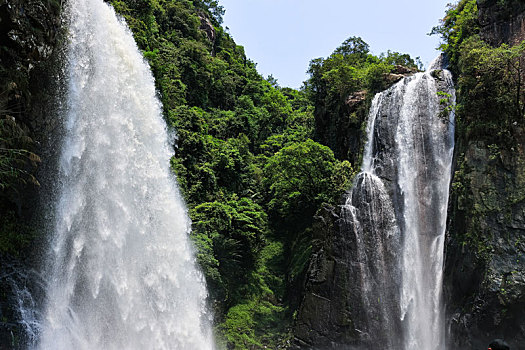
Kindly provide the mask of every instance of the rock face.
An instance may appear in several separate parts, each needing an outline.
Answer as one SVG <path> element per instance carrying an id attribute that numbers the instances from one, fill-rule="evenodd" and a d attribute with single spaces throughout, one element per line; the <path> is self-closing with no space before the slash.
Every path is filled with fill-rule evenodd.
<path id="1" fill-rule="evenodd" d="M 306 292 L 303 298 L 294 330 L 296 348 L 311 349 L 342 349 L 349 344 L 357 344 L 360 336 L 355 329 L 354 320 L 360 315 L 352 314 L 353 308 L 352 301 L 360 301 L 359 295 L 355 295 L 356 289 L 352 288 L 353 281 L 349 277 L 349 262 L 352 254 L 348 248 L 352 244 L 346 235 L 341 217 L 341 207 L 324 206 L 320 212 L 313 227 L 313 242 L 311 259 L 307 274 Z"/>
<path id="2" fill-rule="evenodd" d="M 211 43 L 214 44 L 216 36 L 215 29 L 212 23 L 209 18 L 205 15 L 203 14 L 199 14 L 199 16 L 201 23 L 199 29 L 203 31 L 206 35 L 206 36 Z"/>
<path id="3" fill-rule="evenodd" d="M 25 67 L 30 69 L 29 65 L 34 65 L 35 63 L 49 58 L 53 50 L 59 23 L 58 15 L 60 6 L 57 1 L 51 1 L 31 0 L 27 1 L 17 0 L 1 0 L 0 5 L 0 41 L 2 45 L 10 49 L 8 52 L 3 51 L 1 56 L 8 55 L 19 64 L 19 67 Z"/>
<path id="4" fill-rule="evenodd" d="M 360 127 L 366 117 L 369 106 L 368 100 L 370 100 L 369 95 L 366 91 L 358 91 L 348 96 L 338 107 L 337 115 L 332 115 L 333 106 L 326 106 L 324 103 L 316 106 L 315 119 L 315 124 L 316 140 L 325 145 L 331 148 L 338 159 L 348 159 L 352 164 L 356 164 L 360 161 L 358 156 L 364 144 L 364 136 Z"/>
<path id="5" fill-rule="evenodd" d="M 0 0 L 0 118 L 7 118 L 15 122 L 17 130 L 26 138 L 32 140 L 33 148 L 29 150 L 41 156 L 42 145 L 56 127 L 56 121 L 50 114 L 50 102 L 55 96 L 52 76 L 53 72 L 53 63 L 55 48 L 58 44 L 61 25 L 60 14 L 60 2 L 56 0 Z M 0 192 L 0 215 L 5 210 L 11 210 L 15 205 L 18 215 L 30 215 L 27 209 L 33 206 L 34 200 L 31 186 L 23 186 L 10 193 Z"/>
<path id="6" fill-rule="evenodd" d="M 474 349 L 483 347 L 496 338 L 503 338 L 514 348 L 519 349 L 525 342 L 525 161 L 525 130 L 514 130 L 519 135 L 520 143 L 512 150 L 499 149 L 482 141 L 469 140 L 459 149 L 465 152 L 459 155 L 461 168 L 456 171 L 455 188 L 462 186 L 460 190 L 454 192 L 451 211 L 451 225 L 449 230 L 445 271 L 445 290 L 451 329 L 449 349 Z"/>
<path id="7" fill-rule="evenodd" d="M 448 350 L 485 348 L 494 338 L 504 338 L 513 349 L 522 349 L 525 342 L 525 131 L 517 122 L 507 130 L 502 130 L 508 137 L 507 144 L 495 144 L 490 135 L 470 135 L 466 132 L 459 133 L 456 151 L 456 169 L 449 209 L 449 227 L 447 235 L 444 288 L 449 321 Z M 482 39 L 495 46 L 505 43 L 512 45 L 525 40 L 525 2 L 508 0 L 501 6 L 502 1 L 478 0 Z M 501 116 L 493 115 L 494 120 L 499 120 Z"/>
<path id="8" fill-rule="evenodd" d="M 18 121 L 35 131 L 42 127 L 47 111 L 40 109 L 41 104 L 39 100 L 45 99 L 43 89 L 49 77 L 49 72 L 45 64 L 50 58 L 57 43 L 60 25 L 60 2 L 56 0 L 0 0 L 0 91 L 5 109 L 17 117 Z"/>
<path id="9" fill-rule="evenodd" d="M 46 135 L 54 126 L 49 114 L 48 101 L 51 93 L 49 88 L 51 71 L 47 65 L 52 59 L 54 50 L 57 45 L 60 27 L 60 0 L 0 0 L 0 118 L 8 118 L 16 122 L 16 127 L 27 137 L 34 141 L 34 152 L 41 155 L 40 145 L 44 143 Z M 20 289 L 25 284 L 24 265 L 19 258 L 9 257 L 5 254 L 0 253 L 0 349 L 21 349 L 21 328 L 17 321 L 15 308 L 20 296 L 16 296 L 12 288 L 15 283 Z M 35 201 L 35 186 L 20 186 L 14 191 L 0 191 L 0 218 L 2 225 L 9 221 L 8 229 L 14 230 L 19 224 L 16 217 L 12 215 L 13 211 L 22 217 L 21 221 L 26 222 L 31 216 Z M 9 217 L 6 213 L 11 213 Z"/>
<path id="10" fill-rule="evenodd" d="M 525 39 L 525 2 L 518 0 L 507 0 L 503 2 L 495 0 L 478 0 L 479 20 L 481 28 L 481 35 L 482 39 L 494 46 L 498 46 L 504 43 L 514 45 L 519 43 Z"/>

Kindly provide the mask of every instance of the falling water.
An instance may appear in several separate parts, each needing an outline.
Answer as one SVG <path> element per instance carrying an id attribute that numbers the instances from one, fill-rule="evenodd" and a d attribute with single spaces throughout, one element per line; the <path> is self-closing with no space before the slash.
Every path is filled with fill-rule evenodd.
<path id="1" fill-rule="evenodd" d="M 197 269 L 188 235 L 190 223 L 174 178 L 169 169 L 170 150 L 166 128 L 150 71 L 137 48 L 131 33 L 110 7 L 101 0 L 70 0 L 66 11 L 69 23 L 69 41 L 67 51 L 67 78 L 68 83 L 66 129 L 60 159 L 59 190 L 55 229 L 50 249 L 50 266 L 47 273 L 46 302 L 43 312 L 38 349 L 66 350 L 75 349 L 128 349 L 165 349 L 204 350 L 213 348 L 208 315 L 205 306 L 206 292 L 201 273 Z"/>
<path id="2" fill-rule="evenodd" d="M 365 315 L 355 326 L 362 334 L 363 342 L 371 348 L 380 349 L 431 350 L 444 349 L 444 321 L 442 317 L 441 291 L 444 239 L 453 148 L 454 116 L 441 102 L 454 103 L 455 95 L 450 72 L 441 69 L 441 60 L 436 60 L 426 73 L 418 73 L 402 80 L 389 89 L 375 96 L 370 111 L 367 131 L 368 139 L 365 149 L 362 170 L 358 176 L 343 208 L 343 217 L 350 233 L 356 243 L 353 276 L 362 292 L 361 306 Z M 439 96 L 439 90 L 447 95 Z"/>

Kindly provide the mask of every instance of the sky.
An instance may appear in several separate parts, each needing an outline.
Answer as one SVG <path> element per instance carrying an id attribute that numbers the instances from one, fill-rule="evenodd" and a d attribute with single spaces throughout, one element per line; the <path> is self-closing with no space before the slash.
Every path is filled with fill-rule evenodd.
<path id="1" fill-rule="evenodd" d="M 426 67 L 438 54 L 436 49 L 440 41 L 439 37 L 427 35 L 444 15 L 447 4 L 455 0 L 280 0 L 218 0 L 226 11 L 223 25 L 229 28 L 229 32 L 238 45 L 244 46 L 248 58 L 257 63 L 257 70 L 265 77 L 271 74 L 278 80 L 278 84 L 283 87 L 299 88 L 307 77 L 306 73 L 310 60 L 320 57 L 327 57 L 346 39 L 353 36 L 359 36 L 369 44 L 371 52 L 376 55 L 388 50 L 411 54 L 414 58 L 419 56 Z"/>

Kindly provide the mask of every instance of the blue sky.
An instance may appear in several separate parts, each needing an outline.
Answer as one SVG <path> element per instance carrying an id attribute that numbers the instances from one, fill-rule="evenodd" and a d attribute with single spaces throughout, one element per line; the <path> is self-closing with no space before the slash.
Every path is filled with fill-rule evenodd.
<path id="1" fill-rule="evenodd" d="M 319 57 L 326 57 L 346 39 L 352 36 L 360 36 L 369 44 L 372 52 L 377 55 L 388 50 L 408 53 L 414 57 L 420 56 L 425 66 L 439 53 L 434 49 L 439 45 L 439 37 L 427 35 L 443 16 L 446 8 L 446 4 L 456 0 L 264 0 L 220 0 L 220 4 L 227 10 L 223 22 L 238 45 L 244 46 L 248 57 L 257 64 L 258 70 L 265 77 L 271 73 L 278 81 L 279 85 L 298 88 L 307 77 L 306 72 L 310 60 Z"/>

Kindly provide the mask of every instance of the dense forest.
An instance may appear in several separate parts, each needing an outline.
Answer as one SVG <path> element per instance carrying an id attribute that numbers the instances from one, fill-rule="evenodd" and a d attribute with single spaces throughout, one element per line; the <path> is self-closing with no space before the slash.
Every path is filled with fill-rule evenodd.
<path id="1" fill-rule="evenodd" d="M 310 262 L 316 224 L 325 205 L 338 206 L 361 164 L 368 110 L 375 94 L 423 68 L 417 59 L 391 50 L 378 56 L 371 53 L 369 45 L 359 37 L 349 37 L 326 58 L 314 58 L 306 68 L 309 76 L 300 90 L 280 86 L 272 76 L 262 77 L 243 49 L 222 26 L 223 8 L 217 0 L 113 0 L 109 1 L 130 27 L 138 46 L 151 68 L 166 122 L 175 135 L 171 168 L 175 173 L 192 221 L 191 237 L 209 292 L 209 304 L 215 316 L 215 336 L 220 348 L 234 349 L 289 348 L 294 344 L 294 328 L 305 287 L 305 278 Z M 458 103 L 446 107 L 457 112 L 456 159 L 449 219 L 445 285 L 448 313 L 454 316 L 452 329 L 458 348 L 471 345 L 477 331 L 485 335 L 493 327 L 522 342 L 518 333 L 525 313 L 523 256 L 525 248 L 522 238 L 525 225 L 521 216 L 525 194 L 523 146 L 525 103 L 523 62 L 525 43 L 487 31 L 487 23 L 501 23 L 525 11 L 520 1 L 490 1 L 462 0 L 446 9 L 445 17 L 432 33 L 442 37 L 442 51 L 447 55 L 457 87 Z M 14 1 L 13 7 L 27 7 L 24 16 L 0 2 L 0 232 L 0 339 L 0 346 L 17 348 L 24 340 L 11 290 L 17 269 L 31 269 L 45 233 L 38 227 L 39 189 L 52 160 L 46 158 L 45 141 L 54 130 L 53 114 L 45 111 L 53 94 L 40 90 L 54 85 L 48 68 L 59 61 L 65 31 L 61 26 L 59 1 Z M 8 36 L 13 27 L 31 40 L 24 41 Z M 500 320 L 482 325 L 496 311 Z"/>

